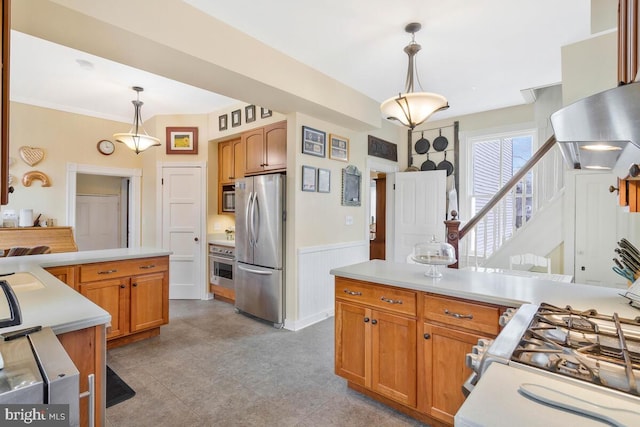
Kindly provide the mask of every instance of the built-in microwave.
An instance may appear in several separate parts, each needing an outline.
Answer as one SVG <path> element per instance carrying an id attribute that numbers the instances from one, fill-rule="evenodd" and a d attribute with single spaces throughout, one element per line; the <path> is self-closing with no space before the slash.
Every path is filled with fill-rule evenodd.
<path id="1" fill-rule="evenodd" d="M 222 194 L 222 212 L 235 212 L 235 192 L 231 186 L 230 189 L 223 189 Z"/>

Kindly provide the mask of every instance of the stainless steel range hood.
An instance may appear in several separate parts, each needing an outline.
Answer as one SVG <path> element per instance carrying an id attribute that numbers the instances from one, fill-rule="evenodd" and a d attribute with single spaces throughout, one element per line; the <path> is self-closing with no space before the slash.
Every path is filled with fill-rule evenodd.
<path id="1" fill-rule="evenodd" d="M 566 162 L 571 168 L 578 169 L 584 168 L 595 169 L 614 169 L 618 161 L 633 159 L 640 162 L 640 83 L 632 83 L 607 90 L 580 100 L 567 106 L 551 115 L 551 122 L 558 142 Z M 620 166 L 628 168 L 630 164 Z"/>

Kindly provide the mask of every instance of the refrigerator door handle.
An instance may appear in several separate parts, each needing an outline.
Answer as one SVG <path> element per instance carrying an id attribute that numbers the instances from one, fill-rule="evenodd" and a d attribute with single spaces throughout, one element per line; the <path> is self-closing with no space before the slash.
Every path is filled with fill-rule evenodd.
<path id="1" fill-rule="evenodd" d="M 253 235 L 251 225 L 250 217 L 250 213 L 252 210 L 253 192 L 250 192 L 249 195 L 248 202 L 246 206 L 245 215 L 245 228 L 247 231 L 249 238 L 249 245 L 253 247 Z"/>
<path id="2" fill-rule="evenodd" d="M 271 275 L 274 273 L 271 271 L 257 270 L 244 267 L 240 265 L 237 265 L 237 268 L 244 271 L 256 274 L 263 275 Z"/>
<path id="3" fill-rule="evenodd" d="M 250 226 L 249 231 L 251 243 L 252 247 L 256 245 L 255 222 L 255 205 L 257 201 L 257 192 L 252 193 L 252 198 L 250 207 L 249 218 L 249 222 Z"/>
<path id="4" fill-rule="evenodd" d="M 260 230 L 260 208 L 259 201 L 257 197 L 257 193 L 255 193 L 253 206 L 252 207 L 252 227 L 253 233 L 254 245 L 258 245 L 258 238 Z"/>

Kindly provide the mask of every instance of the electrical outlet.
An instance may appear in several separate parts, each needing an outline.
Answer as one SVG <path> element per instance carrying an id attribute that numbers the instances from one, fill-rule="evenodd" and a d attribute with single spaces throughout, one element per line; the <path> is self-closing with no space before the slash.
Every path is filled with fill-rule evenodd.
<path id="1" fill-rule="evenodd" d="M 345 218 L 345 224 L 348 225 L 353 225 L 353 216 L 349 215 L 348 214 Z"/>

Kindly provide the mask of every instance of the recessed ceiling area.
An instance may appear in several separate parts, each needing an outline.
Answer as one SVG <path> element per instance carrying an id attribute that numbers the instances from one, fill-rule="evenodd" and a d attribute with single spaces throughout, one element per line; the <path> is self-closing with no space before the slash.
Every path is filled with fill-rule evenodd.
<path id="1" fill-rule="evenodd" d="M 399 0 L 392 3 L 380 0 L 328 0 L 313 3 L 285 0 L 274 2 L 203 0 L 183 0 L 187 4 L 261 41 L 271 47 L 380 102 L 403 90 L 408 60 L 402 49 L 410 40 L 410 35 L 404 32 L 404 25 L 414 21 L 422 23 L 422 30 L 416 34 L 416 41 L 423 46 L 417 57 L 418 72 L 423 90 L 444 95 L 452 108 L 433 116 L 438 119 L 523 104 L 522 90 L 555 84 L 561 81 L 561 46 L 586 38 L 590 35 L 590 0 L 543 0 L 527 2 L 504 0 L 485 0 L 481 2 L 445 2 L 433 0 Z M 236 100 L 18 32 L 12 31 L 11 97 L 14 101 L 125 122 L 131 122 L 133 111 L 130 101 L 136 97 L 130 86 L 142 85 L 143 120 L 159 114 L 197 114 L 208 113 L 236 104 Z"/>

